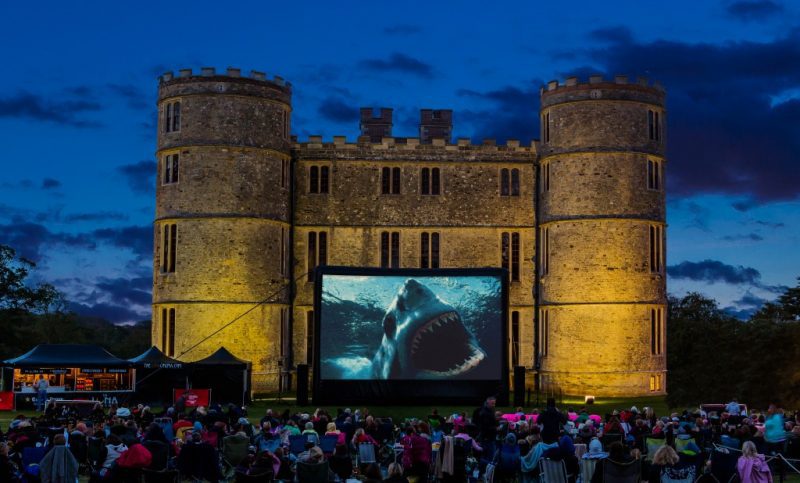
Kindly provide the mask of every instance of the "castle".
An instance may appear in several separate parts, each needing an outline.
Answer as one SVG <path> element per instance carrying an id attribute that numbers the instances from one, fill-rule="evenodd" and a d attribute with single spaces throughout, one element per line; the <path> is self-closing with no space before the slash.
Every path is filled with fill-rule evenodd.
<path id="1" fill-rule="evenodd" d="M 326 141 L 315 135 L 300 143 L 290 135 L 292 86 L 281 78 L 229 68 L 224 74 L 205 68 L 164 74 L 159 78 L 156 200 L 152 342 L 168 355 L 189 361 L 206 357 L 221 346 L 253 364 L 253 392 L 290 390 L 296 365 L 313 362 L 313 269 L 319 265 L 382 267 L 504 267 L 509 273 L 509 364 L 537 373 L 542 388 L 575 395 L 620 396 L 664 394 L 666 390 L 665 157 L 665 90 L 642 79 L 589 77 L 588 81 L 549 82 L 541 91 L 541 138 L 527 147 L 510 139 L 504 146 L 487 139 L 477 146 L 466 139 L 451 140 L 452 111 L 422 109 L 418 138 L 392 138 L 392 109 L 361 109 L 361 136 L 353 142 L 340 135 Z"/>

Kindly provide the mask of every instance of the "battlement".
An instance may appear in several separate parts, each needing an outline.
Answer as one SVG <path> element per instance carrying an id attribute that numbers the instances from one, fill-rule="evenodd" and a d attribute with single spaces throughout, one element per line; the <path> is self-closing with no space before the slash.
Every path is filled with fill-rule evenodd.
<path id="1" fill-rule="evenodd" d="M 215 67 L 202 67 L 197 73 L 190 68 L 180 69 L 176 75 L 171 71 L 166 72 L 159 77 L 159 84 L 169 83 L 178 80 L 191 78 L 200 79 L 209 78 L 209 80 L 242 79 L 261 82 L 274 85 L 282 89 L 286 89 L 291 88 L 291 83 L 287 81 L 281 76 L 275 75 L 270 79 L 264 71 L 251 70 L 248 75 L 244 75 L 241 68 L 228 67 L 224 73 L 217 73 Z"/>
<path id="2" fill-rule="evenodd" d="M 605 80 L 601 74 L 590 75 L 586 82 L 581 82 L 577 76 L 568 77 L 563 84 L 556 80 L 552 80 L 540 88 L 540 95 L 546 95 L 554 91 L 566 90 L 603 88 L 626 87 L 645 88 L 654 89 L 660 92 L 665 92 L 664 87 L 657 81 L 651 82 L 647 77 L 638 77 L 632 81 L 625 75 L 617 75 L 612 79 Z"/>
<path id="3" fill-rule="evenodd" d="M 494 139 L 485 139 L 479 144 L 473 144 L 470 139 L 464 138 L 458 139 L 454 145 L 443 138 L 432 138 L 429 144 L 423 144 L 419 138 L 395 137 L 383 137 L 378 141 L 371 141 L 370 136 L 361 136 L 354 142 L 348 142 L 345 136 L 333 136 L 332 140 L 326 141 L 319 135 L 310 135 L 307 141 L 295 142 L 294 147 L 301 150 L 306 149 L 362 150 L 381 151 L 411 151 L 418 150 L 422 151 L 461 152 L 468 151 L 536 153 L 536 141 L 527 146 L 521 145 L 520 141 L 510 139 L 504 144 L 497 144 Z"/>

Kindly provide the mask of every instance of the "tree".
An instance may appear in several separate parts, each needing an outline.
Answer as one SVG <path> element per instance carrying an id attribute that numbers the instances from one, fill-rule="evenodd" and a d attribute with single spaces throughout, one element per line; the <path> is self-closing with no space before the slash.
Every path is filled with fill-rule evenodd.
<path id="1" fill-rule="evenodd" d="M 0 310 L 9 311 L 21 311 L 37 313 L 45 313 L 62 300 L 58 291 L 52 285 L 44 283 L 34 287 L 29 286 L 25 283 L 30 271 L 35 268 L 35 264 L 31 261 L 21 257 L 17 259 L 15 250 L 8 246 L 0 244 Z"/>

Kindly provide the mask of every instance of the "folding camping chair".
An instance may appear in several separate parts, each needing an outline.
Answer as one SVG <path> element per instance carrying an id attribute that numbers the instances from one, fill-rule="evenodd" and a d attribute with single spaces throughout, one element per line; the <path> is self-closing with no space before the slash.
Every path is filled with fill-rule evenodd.
<path id="1" fill-rule="evenodd" d="M 631 462 L 625 463 L 617 462 L 607 458 L 603 464 L 603 483 L 639 483 L 641 476 L 641 460 L 637 459 Z"/>
<path id="2" fill-rule="evenodd" d="M 567 472 L 565 462 L 562 460 L 553 460 L 546 458 L 542 458 L 539 463 L 540 469 L 540 476 L 542 483 L 567 483 L 569 476 Z"/>
<path id="3" fill-rule="evenodd" d="M 711 473 L 714 478 L 721 483 L 727 483 L 733 479 L 738 478 L 737 465 L 739 454 L 737 451 L 722 447 L 716 445 L 710 457 L 711 465 Z"/>
<path id="4" fill-rule="evenodd" d="M 358 448 L 357 461 L 359 466 L 366 464 L 373 463 L 377 462 L 376 458 L 376 454 L 375 445 L 371 443 L 359 443 Z"/>
<path id="5" fill-rule="evenodd" d="M 313 464 L 298 462 L 296 468 L 298 481 L 305 483 L 327 483 L 328 481 L 329 464 L 327 460 L 320 463 Z"/>
<path id="6" fill-rule="evenodd" d="M 301 453 L 305 450 L 306 437 L 302 435 L 289 435 L 289 449 L 292 454 L 297 455 Z"/>
<path id="7" fill-rule="evenodd" d="M 338 441 L 338 435 L 325 435 L 320 438 L 320 447 L 322 450 L 326 457 L 328 457 L 334 452 L 336 445 Z"/>

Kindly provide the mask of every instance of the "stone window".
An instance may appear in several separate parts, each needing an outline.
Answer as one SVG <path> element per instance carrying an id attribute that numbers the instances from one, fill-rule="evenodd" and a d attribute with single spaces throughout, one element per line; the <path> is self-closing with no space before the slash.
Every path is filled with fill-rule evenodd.
<path id="1" fill-rule="evenodd" d="M 500 172 L 500 196 L 520 196 L 520 177 L 519 170 L 515 168 L 514 169 L 502 168 Z"/>
<path id="2" fill-rule="evenodd" d="M 542 227 L 540 230 L 540 238 L 539 242 L 540 246 L 540 276 L 544 276 L 549 273 L 550 251 L 550 246 L 549 227 Z"/>
<path id="3" fill-rule="evenodd" d="M 541 135 L 542 141 L 546 143 L 550 141 L 550 113 L 548 112 L 541 116 Z"/>
<path id="4" fill-rule="evenodd" d="M 181 123 L 181 101 L 174 101 L 176 102 L 167 103 L 165 109 L 165 132 L 176 132 L 180 131 Z"/>
<path id="5" fill-rule="evenodd" d="M 177 225 L 174 223 L 163 224 L 161 272 L 164 273 L 174 273 L 176 268 L 177 240 Z"/>
<path id="6" fill-rule="evenodd" d="M 307 256 L 307 272 L 308 282 L 314 282 L 314 271 L 317 266 L 323 266 L 327 264 L 327 232 L 323 231 L 316 232 L 312 231 L 308 233 Z"/>
<path id="7" fill-rule="evenodd" d="M 162 169 L 163 173 L 163 184 L 170 184 L 177 183 L 179 178 L 179 153 L 164 156 Z"/>
<path id="8" fill-rule="evenodd" d="M 314 340 L 314 311 L 309 309 L 306 313 L 306 364 L 310 367 L 308 368 L 313 368 Z"/>
<path id="9" fill-rule="evenodd" d="M 653 308 L 650 312 L 651 338 L 651 355 L 659 355 L 663 354 L 664 314 L 662 308 Z"/>
<path id="10" fill-rule="evenodd" d="M 650 271 L 653 273 L 662 273 L 664 264 L 663 261 L 663 227 L 659 225 L 649 225 L 649 261 Z"/>
<path id="11" fill-rule="evenodd" d="M 540 356 L 545 357 L 549 354 L 549 309 L 540 309 L 539 326 L 539 350 Z"/>
<path id="12" fill-rule="evenodd" d="M 439 268 L 440 266 L 439 252 L 440 242 L 440 234 L 437 232 L 427 233 L 429 232 L 422 232 L 420 239 L 420 268 Z"/>
<path id="13" fill-rule="evenodd" d="M 541 165 L 542 189 L 543 192 L 549 192 L 550 188 L 550 162 L 546 162 Z"/>
<path id="14" fill-rule="evenodd" d="M 287 188 L 289 184 L 289 159 L 281 159 L 281 188 Z"/>
<path id="15" fill-rule="evenodd" d="M 311 166 L 309 169 L 309 193 L 328 194 L 329 192 L 329 166 Z"/>
<path id="16" fill-rule="evenodd" d="M 289 372 L 289 356 L 291 344 L 288 309 L 283 307 L 280 311 L 280 357 L 279 364 L 280 368 L 279 389 L 281 391 L 287 391 L 291 389 L 291 376 Z"/>
<path id="17" fill-rule="evenodd" d="M 661 125 L 660 112 L 656 110 L 648 110 L 648 135 L 650 140 L 657 141 L 661 141 Z"/>
<path id="18" fill-rule="evenodd" d="M 163 351 L 165 355 L 172 357 L 174 356 L 174 348 L 176 309 L 174 308 L 162 308 L 161 319 L 162 353 Z"/>
<path id="19" fill-rule="evenodd" d="M 661 391 L 662 383 L 662 376 L 661 374 L 657 374 L 655 375 L 651 375 L 650 378 L 650 391 L 653 392 Z"/>
<path id="20" fill-rule="evenodd" d="M 288 110 L 282 110 L 282 134 L 284 139 L 288 140 L 290 137 L 290 119 Z"/>
<path id="21" fill-rule="evenodd" d="M 381 248 L 380 252 L 381 256 L 381 260 L 380 264 L 381 268 L 400 268 L 400 232 L 381 232 Z"/>
<path id="22" fill-rule="evenodd" d="M 381 182 L 381 190 L 382 194 L 400 194 L 400 176 L 401 172 L 399 167 L 389 168 L 391 167 L 382 167 Z"/>
<path id="23" fill-rule="evenodd" d="M 287 275 L 287 265 L 286 261 L 287 249 L 287 235 L 285 227 L 281 227 L 280 253 L 280 258 L 279 262 L 280 266 L 280 273 L 283 277 Z"/>
<path id="24" fill-rule="evenodd" d="M 519 311 L 512 311 L 511 314 L 510 334 L 511 338 L 511 366 L 514 367 L 518 366 L 520 358 L 519 353 L 520 330 L 519 323 Z"/>
<path id="25" fill-rule="evenodd" d="M 503 232 L 501 236 L 501 266 L 509 272 L 510 281 L 520 281 L 520 240 L 519 233 L 515 232 Z"/>
<path id="26" fill-rule="evenodd" d="M 441 184 L 440 179 L 440 168 L 426 168 L 421 168 L 421 195 L 439 195 L 441 190 L 440 187 Z"/>
<path id="27" fill-rule="evenodd" d="M 662 182 L 662 173 L 661 162 L 657 160 L 647 160 L 647 188 L 650 190 L 661 190 Z"/>

